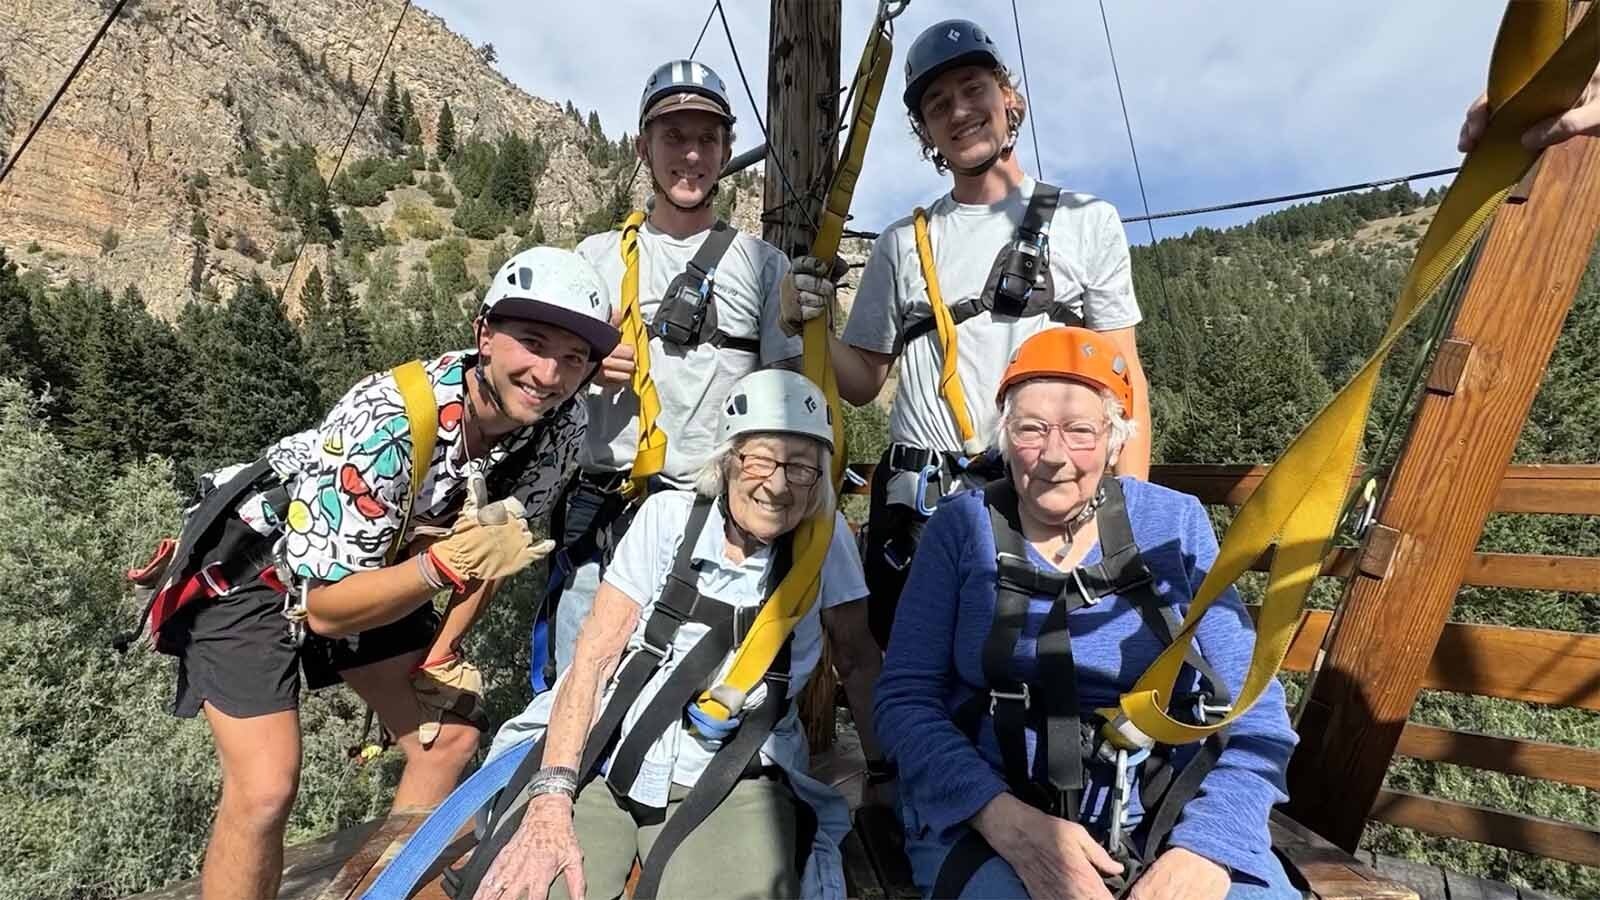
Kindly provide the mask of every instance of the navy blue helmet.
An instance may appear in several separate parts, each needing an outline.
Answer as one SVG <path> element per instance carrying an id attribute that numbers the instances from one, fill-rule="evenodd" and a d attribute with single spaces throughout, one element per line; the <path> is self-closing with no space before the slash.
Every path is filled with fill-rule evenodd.
<path id="1" fill-rule="evenodd" d="M 983 28 L 970 20 L 951 19 L 934 24 L 921 33 L 911 45 L 906 57 L 906 84 L 903 99 L 909 112 L 920 117 L 920 102 L 929 85 L 942 73 L 952 68 L 967 65 L 1004 66 L 996 44 Z"/>

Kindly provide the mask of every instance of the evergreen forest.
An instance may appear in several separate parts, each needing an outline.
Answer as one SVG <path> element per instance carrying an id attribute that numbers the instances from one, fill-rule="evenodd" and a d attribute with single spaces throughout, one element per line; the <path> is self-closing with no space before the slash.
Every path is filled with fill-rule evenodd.
<path id="1" fill-rule="evenodd" d="M 13 849 L 0 860 L 0 898 L 111 899 L 195 874 L 217 797 L 218 776 L 205 724 L 170 717 L 174 661 L 142 649 L 120 655 L 111 640 L 132 626 L 137 611 L 121 574 L 176 528 L 199 473 L 252 458 L 280 436 L 311 426 L 360 375 L 469 344 L 472 295 L 487 277 L 446 239 L 403 281 L 363 233 L 356 208 L 414 172 L 358 164 L 300 200 L 288 178 L 283 206 L 311 239 L 345 244 L 291 299 L 257 278 L 226 297 L 197 295 L 170 321 L 149 314 L 136 286 L 74 283 L 53 287 L 18 263 L 24 248 L 0 248 L 0 666 L 0 842 Z M 1290 208 L 1226 230 L 1205 228 L 1133 250 L 1136 286 L 1144 315 L 1139 345 L 1151 383 L 1156 462 L 1269 462 L 1363 362 L 1380 334 L 1435 197 L 1400 186 Z M 383 814 L 402 763 L 398 751 L 364 760 L 363 708 L 349 692 L 338 688 L 303 698 L 304 772 L 288 840 L 305 841 Z M 1591 264 L 1516 452 L 1517 462 L 1594 463 L 1600 424 L 1600 283 Z M 525 178 L 500 178 L 497 171 L 541 168 L 544 148 L 513 136 L 496 145 L 457 136 L 453 122 L 440 152 L 453 179 L 456 225 L 471 235 L 543 243 L 526 216 L 536 202 Z M 1600 896 L 1600 871 L 1384 826 L 1370 827 L 1366 847 L 1571 897 Z M 1593 825 L 1600 805 L 1593 791 L 1403 759 L 1390 769 L 1390 787 Z M 528 615 L 545 573 L 530 570 L 502 591 L 468 647 L 487 678 L 491 719 L 501 721 L 528 701 Z M 1600 717 L 1578 711 L 1428 692 L 1411 718 L 1428 724 L 1600 748 Z M 1600 596 L 1468 588 L 1458 597 L 1455 620 L 1600 633 Z M 1600 556 L 1600 523 L 1575 517 L 1493 516 L 1480 543 L 1483 550 Z M 1386 371 L 1369 425 L 1369 450 L 1406 422 L 1410 376 L 1425 352 L 1426 320 L 1406 338 Z M 884 444 L 884 414 L 871 406 L 848 412 L 852 462 L 874 461 Z M 402 93 L 384 119 L 398 146 L 414 142 L 415 116 Z M 256 161 L 268 183 L 302 165 L 286 153 Z M 1319 585 L 1318 603 L 1336 600 L 1338 584 Z M 597 209 L 592 230 L 608 227 L 615 213 Z"/>

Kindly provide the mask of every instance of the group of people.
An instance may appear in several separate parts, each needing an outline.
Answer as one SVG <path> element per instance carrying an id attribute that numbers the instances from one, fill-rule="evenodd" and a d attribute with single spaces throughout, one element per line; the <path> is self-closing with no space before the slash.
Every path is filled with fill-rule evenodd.
<path id="1" fill-rule="evenodd" d="M 896 803 L 915 880 L 928 896 L 1204 898 L 1299 897 L 1271 850 L 1267 826 L 1295 740 L 1279 687 L 1205 746 L 1161 748 L 1136 766 L 1104 747 L 1099 719 L 1167 644 L 1218 551 L 1214 531 L 1197 499 L 1148 483 L 1150 416 L 1125 234 L 1110 203 L 1028 178 L 1013 151 L 1027 109 L 994 42 L 979 24 L 953 19 L 929 27 L 908 49 L 904 103 L 925 158 L 952 179 L 949 192 L 886 229 L 873 248 L 842 335 L 828 337 L 841 397 L 856 405 L 874 402 L 897 359 L 900 375 L 859 545 L 835 509 L 833 414 L 819 388 L 798 372 L 802 325 L 835 310 L 833 266 L 782 252 L 717 220 L 711 205 L 733 145 L 735 114 L 723 81 L 704 63 L 675 59 L 651 74 L 640 102 L 636 150 L 654 185 L 648 214 L 576 247 L 527 249 L 496 272 L 476 318 L 474 347 L 361 379 L 312 430 L 286 437 L 253 461 L 209 474 L 181 532 L 136 578 L 151 594 L 150 633 L 179 660 L 174 713 L 208 719 L 222 769 L 222 795 L 203 869 L 204 897 L 272 897 L 279 887 L 283 835 L 300 774 L 299 689 L 345 682 L 368 704 L 407 757 L 394 806 L 426 809 L 449 794 L 480 747 L 482 677 L 462 655 L 462 639 L 507 578 L 548 557 L 548 654 L 532 661 L 554 681 L 497 732 L 490 757 L 539 735 L 538 770 L 497 808 L 472 897 L 621 896 L 637 859 L 651 896 L 843 897 L 839 844 L 851 824 L 840 795 L 811 777 L 796 702 L 829 644 L 880 799 Z M 1202 625 L 1171 713 L 1200 724 L 1226 710 L 1249 662 L 1252 622 L 1231 590 Z M 797 530 L 833 516 L 813 602 L 785 621 L 766 608 L 798 557 Z M 787 636 L 751 690 L 722 693 L 755 634 L 777 626 Z M 1478 105 L 1462 131 L 1463 149 L 1483 130 Z M 535 543 L 531 525 L 547 521 L 552 540 Z M 708 693 L 727 715 L 707 715 Z"/>

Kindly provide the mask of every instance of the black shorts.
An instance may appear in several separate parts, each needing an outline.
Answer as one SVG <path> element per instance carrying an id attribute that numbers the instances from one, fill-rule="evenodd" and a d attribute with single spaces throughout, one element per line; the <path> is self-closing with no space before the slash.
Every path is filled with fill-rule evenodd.
<path id="1" fill-rule="evenodd" d="M 179 661 L 173 714 L 192 719 L 207 701 L 227 715 L 242 719 L 297 708 L 302 668 L 308 689 L 315 690 L 341 682 L 340 672 L 427 648 L 436 634 L 441 617 L 429 602 L 397 621 L 344 639 L 326 639 L 308 632 L 301 647 L 294 647 L 283 612 L 284 596 L 254 578 L 227 596 L 194 602 L 161 630 Z M 235 517 L 226 524 L 226 529 L 249 528 Z M 272 538 L 259 538 L 268 546 Z"/>

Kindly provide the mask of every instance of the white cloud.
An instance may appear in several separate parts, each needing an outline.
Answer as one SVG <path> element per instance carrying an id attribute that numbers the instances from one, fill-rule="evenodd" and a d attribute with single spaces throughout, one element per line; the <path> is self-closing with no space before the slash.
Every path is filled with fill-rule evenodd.
<path id="1" fill-rule="evenodd" d="M 1480 89 L 1502 3 L 1485 0 L 1344 0 L 1340 2 L 1109 0 L 1107 10 L 1152 209 L 1187 207 L 1431 169 L 1455 163 L 1454 139 L 1463 107 Z M 496 43 L 502 71 L 531 93 L 598 111 L 609 133 L 632 132 L 641 83 L 657 63 L 688 52 L 708 11 L 709 1 L 561 4 L 561 13 L 529 13 L 527 6 L 476 0 L 422 0 L 424 5 L 474 41 Z M 1140 208 L 1098 6 L 1089 0 L 1019 0 L 1033 108 L 1047 179 L 1106 197 L 1130 215 Z M 980 18 L 1020 70 L 1009 2 L 915 0 L 897 24 L 897 49 L 855 204 L 856 225 L 876 228 L 946 190 L 946 183 L 918 156 L 900 108 L 903 51 L 924 27 L 946 17 Z M 728 21 L 764 118 L 768 2 L 727 0 Z M 735 93 L 742 150 L 761 141 L 718 19 L 713 18 L 698 57 L 718 69 Z M 844 0 L 842 60 L 848 81 L 876 3 Z M 1158 235 L 1241 219 L 1235 216 L 1158 225 Z M 1034 171 L 1031 136 L 1022 135 L 1023 165 Z"/>

